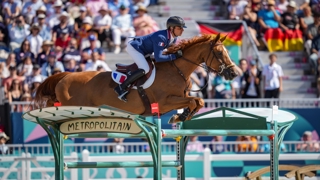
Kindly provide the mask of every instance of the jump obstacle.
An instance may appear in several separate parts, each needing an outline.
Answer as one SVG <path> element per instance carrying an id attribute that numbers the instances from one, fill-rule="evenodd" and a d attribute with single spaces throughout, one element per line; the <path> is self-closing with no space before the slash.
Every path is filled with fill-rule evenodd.
<path id="1" fill-rule="evenodd" d="M 27 112 L 23 116 L 24 119 L 41 125 L 47 133 L 51 143 L 55 160 L 55 180 L 62 180 L 64 176 L 64 170 L 68 168 L 100 168 L 153 167 L 154 171 L 154 180 L 162 180 L 162 167 L 175 167 L 177 170 L 177 180 L 185 180 L 185 163 L 184 158 L 189 136 L 243 136 L 247 135 L 254 136 L 268 136 L 270 141 L 270 178 L 273 180 L 279 180 L 278 168 L 279 148 L 285 134 L 297 118 L 293 114 L 286 111 L 275 108 L 254 108 L 232 109 L 223 107 L 204 113 L 194 116 L 191 120 L 176 124 L 178 129 L 161 130 L 161 117 L 153 117 L 151 121 L 142 116 L 136 115 L 117 109 L 108 106 L 94 107 L 61 106 L 57 107 L 48 107 Z M 64 162 L 63 139 L 70 138 L 99 138 L 103 137 L 114 138 L 147 138 L 149 144 L 153 162 Z M 162 161 L 161 156 L 161 144 L 162 138 L 172 138 L 176 139 L 176 161 Z M 210 175 L 204 175 L 204 179 L 210 179 Z"/>

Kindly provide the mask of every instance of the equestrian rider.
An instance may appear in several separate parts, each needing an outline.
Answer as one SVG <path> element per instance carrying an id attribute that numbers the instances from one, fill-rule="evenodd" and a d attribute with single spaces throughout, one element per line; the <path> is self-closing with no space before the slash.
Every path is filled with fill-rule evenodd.
<path id="1" fill-rule="evenodd" d="M 178 36 L 181 36 L 185 28 L 186 28 L 184 20 L 180 17 L 176 16 L 171 16 L 167 21 L 166 25 L 167 29 L 158 31 L 151 34 L 139 37 L 135 37 L 132 41 L 129 41 L 127 45 L 126 50 L 130 56 L 131 56 L 138 67 L 138 70 L 131 73 L 123 83 L 118 86 L 114 89 L 117 94 L 119 99 L 127 103 L 126 95 L 128 92 L 128 87 L 134 82 L 149 72 L 149 66 L 145 58 L 145 57 L 154 53 L 154 57 L 156 62 L 162 62 L 171 61 L 176 59 L 182 56 L 182 51 L 180 50 L 173 54 L 164 55 L 163 52 L 168 47 L 176 42 Z"/>

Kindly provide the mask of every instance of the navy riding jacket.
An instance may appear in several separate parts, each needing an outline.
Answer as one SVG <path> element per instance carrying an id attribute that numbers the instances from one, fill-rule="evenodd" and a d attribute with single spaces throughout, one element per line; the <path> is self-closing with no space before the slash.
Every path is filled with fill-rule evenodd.
<path id="1" fill-rule="evenodd" d="M 137 37 L 135 37 L 133 41 L 129 43 L 139 52 L 145 56 L 149 54 L 150 54 L 154 53 L 154 57 L 156 62 L 162 62 L 174 60 L 176 59 L 176 56 L 173 54 L 164 55 L 163 53 L 164 49 L 168 48 L 170 44 L 170 38 L 172 38 L 170 32 L 167 30 L 161 30 L 145 36 Z M 174 44 L 176 41 L 176 37 L 173 42 Z"/>

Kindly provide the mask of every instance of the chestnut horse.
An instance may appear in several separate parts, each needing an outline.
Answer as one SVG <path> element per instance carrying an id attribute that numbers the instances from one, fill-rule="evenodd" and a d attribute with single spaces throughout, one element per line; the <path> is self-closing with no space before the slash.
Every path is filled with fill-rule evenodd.
<path id="1" fill-rule="evenodd" d="M 175 115 L 170 119 L 169 123 L 173 123 L 188 120 L 200 109 L 204 106 L 204 102 L 202 98 L 189 96 L 189 90 L 192 84 L 190 78 L 191 73 L 199 66 L 205 63 L 207 67 L 228 80 L 235 78 L 238 72 L 227 51 L 222 43 L 226 37 L 220 38 L 220 34 L 215 37 L 208 35 L 197 36 L 187 40 L 183 40 L 179 43 L 169 47 L 165 53 L 174 53 L 180 49 L 183 51 L 183 57 L 168 62 L 156 63 L 156 76 L 153 84 L 145 90 L 150 102 L 151 103 L 158 102 L 160 113 L 163 114 L 172 110 L 186 108 L 184 112 L 180 115 Z M 132 89 L 127 96 L 128 102 L 126 103 L 118 99 L 114 89 L 117 84 L 112 81 L 111 72 L 107 72 L 87 71 L 88 72 L 62 73 L 48 77 L 37 89 L 35 100 L 35 105 L 40 105 L 53 106 L 54 102 L 60 102 L 64 106 L 94 106 L 107 105 L 136 114 L 143 114 L 145 111 L 145 107 L 136 89 Z"/>

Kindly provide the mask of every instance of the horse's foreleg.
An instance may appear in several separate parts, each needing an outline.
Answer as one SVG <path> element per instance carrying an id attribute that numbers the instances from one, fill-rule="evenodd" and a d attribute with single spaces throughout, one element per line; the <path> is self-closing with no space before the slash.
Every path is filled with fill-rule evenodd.
<path id="1" fill-rule="evenodd" d="M 187 119 L 191 112 L 196 111 L 197 111 L 197 103 L 195 99 L 195 97 L 183 97 L 175 96 L 171 96 L 166 99 L 166 106 L 169 107 L 173 107 L 170 109 L 176 109 L 187 108 L 180 116 L 178 115 L 173 115 L 169 121 L 170 125 L 171 123 L 175 123 L 183 121 Z"/>
<path id="2" fill-rule="evenodd" d="M 194 97 L 194 101 L 195 100 L 197 105 L 195 109 L 190 113 L 187 119 L 188 120 L 190 120 L 194 115 L 196 113 L 203 107 L 204 107 L 205 104 L 203 99 L 198 97 Z"/>

